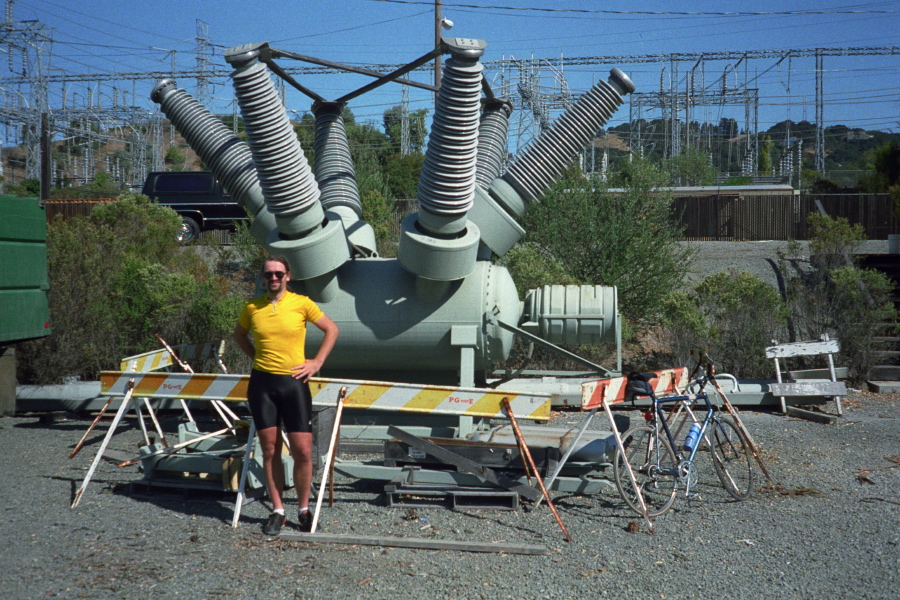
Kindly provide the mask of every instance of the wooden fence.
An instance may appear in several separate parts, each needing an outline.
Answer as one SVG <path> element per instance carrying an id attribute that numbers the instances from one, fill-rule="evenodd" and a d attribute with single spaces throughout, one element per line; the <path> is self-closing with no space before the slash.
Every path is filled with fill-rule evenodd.
<path id="1" fill-rule="evenodd" d="M 820 194 L 748 195 L 724 192 L 715 195 L 676 197 L 674 204 L 674 217 L 684 224 L 684 240 L 738 241 L 807 239 L 808 229 L 807 214 L 819 211 L 817 200 L 830 217 L 845 217 L 850 223 L 862 225 L 868 239 L 885 240 L 890 233 L 899 233 L 891 194 Z"/>
<path id="2" fill-rule="evenodd" d="M 43 201 L 46 208 L 46 214 L 48 222 L 52 222 L 58 214 L 64 218 L 69 218 L 77 216 L 86 216 L 90 214 L 94 207 L 100 204 L 116 201 L 116 198 L 103 198 L 99 199 L 48 199 Z"/>
<path id="3" fill-rule="evenodd" d="M 700 196 L 677 196 L 674 202 L 673 218 L 679 219 L 684 227 L 684 240 L 708 241 L 806 240 L 808 232 L 807 214 L 818 211 L 817 200 L 829 216 L 847 218 L 849 222 L 862 224 L 867 238 L 875 240 L 885 240 L 890 233 L 900 233 L 891 194 L 808 194 L 758 195 L 723 190 L 716 194 Z M 48 222 L 60 214 L 65 218 L 88 214 L 98 204 L 115 200 L 114 198 L 82 200 L 45 200 Z M 400 218 L 415 209 L 414 203 L 405 201 L 395 215 L 398 236 Z"/>

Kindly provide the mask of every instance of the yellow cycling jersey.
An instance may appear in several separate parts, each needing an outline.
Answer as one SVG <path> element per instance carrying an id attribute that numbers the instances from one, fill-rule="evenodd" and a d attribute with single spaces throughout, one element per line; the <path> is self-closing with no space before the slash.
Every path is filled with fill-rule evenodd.
<path id="1" fill-rule="evenodd" d="M 324 314 L 312 300 L 305 296 L 287 291 L 278 303 L 272 303 L 266 294 L 254 299 L 245 305 L 239 319 L 239 324 L 253 334 L 255 353 L 253 364 L 254 369 L 274 374 L 291 374 L 291 368 L 305 364 L 304 350 L 307 321 L 316 323 Z"/>

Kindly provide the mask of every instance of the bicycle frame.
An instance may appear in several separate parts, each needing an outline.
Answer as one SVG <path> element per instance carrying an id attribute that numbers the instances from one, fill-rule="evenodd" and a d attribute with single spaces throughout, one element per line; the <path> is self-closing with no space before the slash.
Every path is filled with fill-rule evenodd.
<path id="1" fill-rule="evenodd" d="M 666 469 L 658 467 L 659 473 L 676 476 L 685 483 L 685 496 L 690 495 L 691 487 L 690 470 L 697 452 L 706 436 L 709 426 L 713 419 L 715 411 L 705 390 L 709 377 L 702 377 L 700 381 L 700 392 L 693 394 L 657 398 L 654 392 L 650 394 L 652 402 L 656 430 L 658 435 L 660 422 L 673 451 L 677 462 L 676 469 Z M 685 403 L 690 404 L 697 400 L 703 400 L 706 406 L 706 414 L 704 419 L 699 422 L 701 427 L 697 442 L 686 457 L 681 446 L 677 444 L 673 435 L 662 407 L 664 404 Z M 657 453 L 661 451 L 661 446 L 657 445 Z M 656 465 L 660 464 L 659 456 Z"/>
<path id="2" fill-rule="evenodd" d="M 652 395 L 653 404 L 657 419 L 662 425 L 668 440 L 675 451 L 679 460 L 687 460 L 692 462 L 700 446 L 699 440 L 705 437 L 708 427 L 715 413 L 715 410 L 712 405 L 706 392 L 701 393 L 670 397 L 659 399 Z M 691 451 L 689 455 L 685 457 L 681 448 L 676 442 L 668 424 L 668 421 L 662 409 L 662 404 L 692 401 L 700 399 L 705 401 L 707 410 L 705 418 L 701 421 L 701 430 L 698 438 L 698 442 Z"/>

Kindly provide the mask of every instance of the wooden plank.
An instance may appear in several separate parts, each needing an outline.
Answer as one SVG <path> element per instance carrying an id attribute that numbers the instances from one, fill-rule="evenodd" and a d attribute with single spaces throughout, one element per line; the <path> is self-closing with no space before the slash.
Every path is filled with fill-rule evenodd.
<path id="1" fill-rule="evenodd" d="M 780 344 L 765 348 L 766 358 L 783 358 L 801 356 L 809 356 L 825 354 L 833 354 L 839 352 L 839 345 L 838 340 L 834 339 L 823 341 L 808 341 Z"/>
<path id="2" fill-rule="evenodd" d="M 774 383 L 768 384 L 773 395 L 780 396 L 844 396 L 848 394 L 845 382 L 841 382 L 821 381 L 823 382 L 804 382 L 782 383 Z"/>
<path id="3" fill-rule="evenodd" d="M 439 550 L 451 550 L 471 552 L 520 554 L 533 555 L 547 555 L 547 548 L 542 545 L 514 544 L 498 542 L 488 543 L 420 538 L 407 538 L 380 536 L 371 536 L 348 534 L 311 533 L 289 532 L 284 531 L 279 535 L 281 540 L 329 543 L 381 546 L 406 548 Z"/>
<path id="4" fill-rule="evenodd" d="M 389 426 L 388 433 L 413 447 L 423 451 L 443 462 L 475 475 L 499 486 L 512 490 L 533 501 L 540 497 L 541 493 L 534 488 L 511 479 L 484 466 L 402 430 L 394 426 Z"/>
<path id="5" fill-rule="evenodd" d="M 830 370 L 827 366 L 823 368 L 799 370 L 791 370 L 787 372 L 790 378 L 795 380 L 818 379 L 830 379 L 831 375 Z M 848 367 L 835 367 L 835 377 L 838 379 L 848 379 Z"/>
<path id="6" fill-rule="evenodd" d="M 824 424 L 835 424 L 838 418 L 837 416 L 809 411 L 792 406 L 788 406 L 786 410 L 786 414 L 793 417 L 800 418 Z"/>

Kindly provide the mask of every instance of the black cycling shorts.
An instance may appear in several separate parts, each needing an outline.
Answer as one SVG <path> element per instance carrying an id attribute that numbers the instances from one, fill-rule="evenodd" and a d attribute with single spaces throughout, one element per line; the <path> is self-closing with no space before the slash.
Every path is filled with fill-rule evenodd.
<path id="1" fill-rule="evenodd" d="M 273 374 L 253 369 L 251 373 L 248 388 L 248 403 L 257 430 L 278 426 L 280 422 L 287 432 L 312 432 L 312 403 L 310 389 L 308 383 L 295 379 L 290 375 Z"/>

